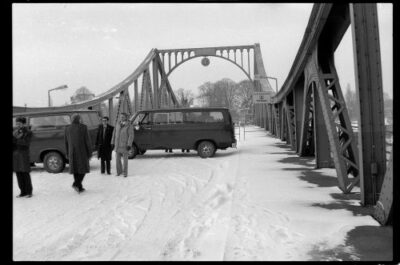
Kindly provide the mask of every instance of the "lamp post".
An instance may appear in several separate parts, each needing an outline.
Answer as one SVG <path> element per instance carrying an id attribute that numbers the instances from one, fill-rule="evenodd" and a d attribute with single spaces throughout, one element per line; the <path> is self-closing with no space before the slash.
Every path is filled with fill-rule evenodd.
<path id="1" fill-rule="evenodd" d="M 277 78 L 273 77 L 266 76 L 268 77 L 266 78 L 274 79 L 276 84 L 276 93 L 278 93 L 278 82 Z"/>
<path id="2" fill-rule="evenodd" d="M 67 85 L 61 85 L 63 86 L 59 86 L 55 88 L 51 89 L 48 90 L 48 106 L 51 107 L 51 101 L 50 92 L 54 90 L 59 90 L 68 88 L 67 87 Z"/>

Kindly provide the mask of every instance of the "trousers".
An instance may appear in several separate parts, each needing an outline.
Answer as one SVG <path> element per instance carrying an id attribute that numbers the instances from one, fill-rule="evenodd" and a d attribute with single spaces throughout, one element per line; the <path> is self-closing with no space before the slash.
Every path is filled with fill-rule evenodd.
<path id="1" fill-rule="evenodd" d="M 19 188 L 20 188 L 21 194 L 21 195 L 25 195 L 32 194 L 32 189 L 33 191 L 32 184 L 30 174 L 29 172 L 16 172 L 17 179 Z"/>
<path id="2" fill-rule="evenodd" d="M 121 173 L 125 176 L 127 176 L 128 172 L 128 152 L 118 152 L 117 150 L 116 155 L 116 165 L 117 175 L 120 175 Z M 121 163 L 121 158 L 123 158 L 123 166 Z"/>
<path id="3" fill-rule="evenodd" d="M 79 174 L 75 173 L 73 174 L 74 178 L 74 181 L 73 186 L 75 186 L 79 188 L 80 190 L 82 187 L 82 182 L 84 178 L 85 174 Z"/>
<path id="4" fill-rule="evenodd" d="M 104 173 L 105 171 L 106 168 L 108 174 L 110 174 L 110 160 L 106 160 L 102 158 L 101 159 L 101 173 Z"/>

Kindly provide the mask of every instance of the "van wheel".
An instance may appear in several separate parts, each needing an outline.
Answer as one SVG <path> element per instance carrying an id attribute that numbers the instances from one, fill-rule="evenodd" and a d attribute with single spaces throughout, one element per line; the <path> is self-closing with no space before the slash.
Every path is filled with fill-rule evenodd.
<path id="1" fill-rule="evenodd" d="M 216 148 L 215 147 L 213 143 L 209 141 L 202 141 L 198 146 L 197 150 L 200 157 L 205 158 L 212 157 L 215 153 Z"/>
<path id="2" fill-rule="evenodd" d="M 139 150 L 139 155 L 142 155 L 146 153 L 146 150 Z"/>
<path id="3" fill-rule="evenodd" d="M 58 173 L 62 171 L 65 167 L 65 162 L 62 156 L 57 152 L 50 152 L 45 155 L 43 162 L 45 170 L 50 173 Z"/>
<path id="4" fill-rule="evenodd" d="M 138 153 L 138 149 L 135 144 L 133 144 L 131 149 L 128 152 L 128 159 L 132 159 L 135 158 Z"/>

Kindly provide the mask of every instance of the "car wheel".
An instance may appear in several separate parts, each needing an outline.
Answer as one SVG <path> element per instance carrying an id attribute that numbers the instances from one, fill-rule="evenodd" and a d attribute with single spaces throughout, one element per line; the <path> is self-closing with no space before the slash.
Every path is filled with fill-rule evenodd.
<path id="1" fill-rule="evenodd" d="M 44 165 L 45 170 L 50 173 L 57 173 L 62 172 L 65 166 L 65 162 L 62 156 L 57 152 L 50 152 L 45 155 L 43 163 Z"/>
<path id="2" fill-rule="evenodd" d="M 136 145 L 133 144 L 132 147 L 128 152 L 128 159 L 132 159 L 135 158 L 138 153 L 138 149 L 137 149 Z"/>
<path id="3" fill-rule="evenodd" d="M 202 141 L 198 146 L 197 150 L 200 157 L 205 158 L 212 157 L 214 154 L 216 149 L 214 144 L 212 142 L 208 141 Z"/>

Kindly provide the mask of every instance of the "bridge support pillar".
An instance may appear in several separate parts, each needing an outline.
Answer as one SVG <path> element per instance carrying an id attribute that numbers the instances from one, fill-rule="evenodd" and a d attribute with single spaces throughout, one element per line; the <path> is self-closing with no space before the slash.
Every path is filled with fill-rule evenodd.
<path id="1" fill-rule="evenodd" d="M 381 189 L 386 168 L 385 137 L 383 97 L 379 37 L 377 11 L 377 3 L 368 3 L 366 4 L 350 4 L 350 14 L 353 37 L 353 42 L 356 84 L 356 91 L 360 106 L 358 126 L 359 129 L 358 138 L 360 173 L 361 203 L 364 205 L 375 205 Z"/>
<path id="2" fill-rule="evenodd" d="M 314 104 L 314 129 L 315 135 L 314 140 L 316 163 L 315 168 L 334 168 L 334 163 L 331 156 L 331 150 L 329 144 L 329 140 L 325 123 L 323 115 L 323 110 L 319 98 L 320 96 L 318 90 L 313 86 L 313 92 L 314 98 L 313 96 Z"/>
<path id="3" fill-rule="evenodd" d="M 298 154 L 299 154 L 300 150 L 301 132 L 301 126 L 303 117 L 303 111 L 304 105 L 303 107 L 304 89 L 304 84 L 298 83 L 295 88 L 294 91 L 294 111 L 295 115 L 296 133 L 296 145 L 295 149 Z"/>

